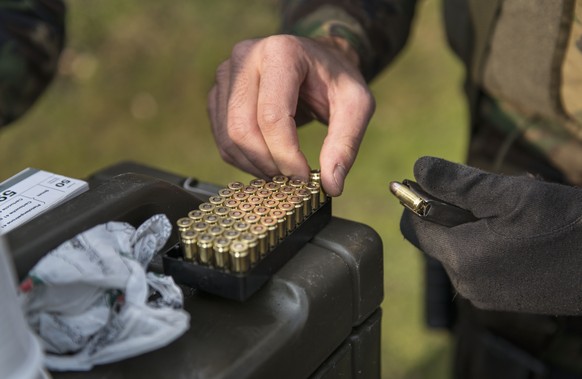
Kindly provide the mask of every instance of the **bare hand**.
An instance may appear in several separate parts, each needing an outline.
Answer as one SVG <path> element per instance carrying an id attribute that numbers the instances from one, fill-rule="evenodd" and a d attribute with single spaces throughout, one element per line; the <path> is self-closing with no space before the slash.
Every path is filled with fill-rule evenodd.
<path id="1" fill-rule="evenodd" d="M 230 58 L 218 67 L 215 84 L 208 95 L 208 110 L 214 134 L 221 156 L 225 161 L 258 177 L 271 177 L 280 173 L 290 176 L 308 178 L 309 167 L 306 159 L 300 148 L 296 127 L 302 110 L 328 124 L 329 128 L 320 153 L 320 165 L 323 187 L 329 195 L 336 196 L 342 193 L 345 177 L 354 162 L 366 128 L 375 106 L 373 97 L 357 67 L 357 55 L 348 47 L 334 40 L 324 41 L 284 35 L 279 35 L 257 40 L 248 40 L 235 45 Z"/>

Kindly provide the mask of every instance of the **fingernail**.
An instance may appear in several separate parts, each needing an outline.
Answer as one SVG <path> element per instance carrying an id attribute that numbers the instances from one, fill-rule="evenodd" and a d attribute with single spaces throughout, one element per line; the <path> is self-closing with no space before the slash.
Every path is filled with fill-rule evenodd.
<path id="1" fill-rule="evenodd" d="M 339 164 L 335 166 L 333 174 L 334 179 L 336 186 L 338 190 L 338 195 L 342 193 L 343 191 L 343 186 L 346 175 L 346 171 L 345 167 L 340 164 Z"/>

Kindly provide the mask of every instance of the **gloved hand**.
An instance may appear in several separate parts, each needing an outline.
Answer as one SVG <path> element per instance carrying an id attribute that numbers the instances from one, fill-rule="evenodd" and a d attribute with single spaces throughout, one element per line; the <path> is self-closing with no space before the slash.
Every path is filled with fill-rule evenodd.
<path id="1" fill-rule="evenodd" d="M 431 157 L 422 157 L 416 163 L 414 169 L 415 180 L 427 193 L 472 212 L 479 220 L 452 227 L 446 227 L 421 219 L 408 210 L 404 211 L 401 221 L 401 230 L 406 239 L 426 253 L 442 262 L 456 290 L 476 306 L 485 309 L 559 315 L 582 315 L 582 189 L 546 182 L 527 176 L 507 176 L 489 173 L 481 170 Z"/>

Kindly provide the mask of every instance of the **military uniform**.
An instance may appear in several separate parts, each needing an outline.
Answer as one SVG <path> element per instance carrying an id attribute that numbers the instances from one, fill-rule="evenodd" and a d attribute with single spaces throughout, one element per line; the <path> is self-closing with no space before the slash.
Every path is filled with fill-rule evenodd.
<path id="1" fill-rule="evenodd" d="M 65 8 L 62 0 L 31 0 L 27 1 L 9 0 L 0 0 L 0 126 L 6 125 L 20 116 L 28 109 L 45 89 L 57 70 L 58 58 L 64 46 L 65 26 Z"/>
<path id="2" fill-rule="evenodd" d="M 449 44 L 466 66 L 465 88 L 471 116 L 471 138 L 467 160 L 470 165 L 497 172 L 512 173 L 530 172 L 549 180 L 582 187 L 582 0 L 444 0 L 445 25 Z M 455 378 L 582 378 L 582 318 L 578 315 L 558 315 L 554 317 L 514 312 L 479 310 L 457 295 L 455 318 L 452 328 L 456 338 Z M 365 78 L 369 81 L 395 57 L 406 41 L 414 14 L 415 0 L 283 0 L 283 32 L 310 37 L 334 36 L 345 38 L 358 53 Z"/>

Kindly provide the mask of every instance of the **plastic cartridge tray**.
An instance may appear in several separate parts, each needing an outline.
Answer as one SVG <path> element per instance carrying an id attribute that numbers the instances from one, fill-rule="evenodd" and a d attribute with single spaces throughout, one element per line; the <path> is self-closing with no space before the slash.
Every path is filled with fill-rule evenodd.
<path id="1" fill-rule="evenodd" d="M 275 272 L 279 269 L 290 259 L 331 220 L 331 199 L 326 197 L 309 215 L 282 239 L 261 258 L 244 272 L 235 272 L 210 265 L 206 265 L 184 259 L 181 243 L 178 244 L 164 254 L 163 259 L 164 272 L 172 276 L 177 283 L 226 298 L 240 301 L 244 301 L 261 288 Z"/>

